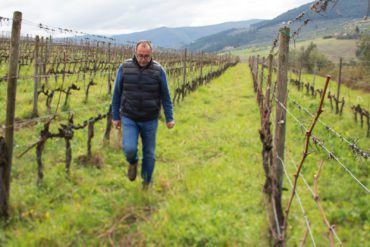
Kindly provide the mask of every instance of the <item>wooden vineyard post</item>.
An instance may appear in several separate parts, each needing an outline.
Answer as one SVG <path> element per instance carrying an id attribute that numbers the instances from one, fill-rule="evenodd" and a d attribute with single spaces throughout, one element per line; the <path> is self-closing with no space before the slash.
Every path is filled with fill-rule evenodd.
<path id="1" fill-rule="evenodd" d="M 273 186 L 272 193 L 273 203 L 276 211 L 276 215 L 278 223 L 281 227 L 284 217 L 281 202 L 282 195 L 283 173 L 283 165 L 278 157 L 280 157 L 283 161 L 284 157 L 285 144 L 286 124 L 286 111 L 282 107 L 286 107 L 287 93 L 288 61 L 290 30 L 288 27 L 282 27 L 279 32 L 279 42 L 278 63 L 277 86 L 276 99 L 277 103 L 276 112 L 275 135 L 274 144 L 275 149 L 274 149 L 272 173 Z M 282 247 L 284 242 L 280 242 L 275 244 Z"/>
<path id="2" fill-rule="evenodd" d="M 107 87 L 107 91 L 108 95 L 111 95 L 112 88 L 111 79 L 111 69 L 112 65 L 111 58 L 111 43 L 108 43 L 108 59 L 107 61 L 109 65 L 108 66 L 108 72 Z"/>
<path id="3" fill-rule="evenodd" d="M 185 85 L 186 85 L 186 81 L 187 77 L 186 79 L 187 62 L 187 50 L 186 47 L 184 51 L 183 68 L 183 76 L 182 93 L 182 99 L 183 101 L 186 94 L 186 90 Z"/>
<path id="4" fill-rule="evenodd" d="M 6 176 L 5 169 L 8 165 L 8 152 L 5 140 L 1 135 L 0 138 L 0 216 L 1 218 L 5 217 L 4 218 L 8 216 L 8 194 L 6 190 L 5 192 L 6 184 L 5 186 Z"/>
<path id="5" fill-rule="evenodd" d="M 35 39 L 35 45 L 34 64 L 34 92 L 33 107 L 33 111 L 32 115 L 33 117 L 37 117 L 38 115 L 38 92 L 39 74 L 39 51 L 40 39 L 38 35 L 37 35 Z"/>
<path id="6" fill-rule="evenodd" d="M 0 191 L 4 195 L 0 195 L 0 198 L 4 198 L 4 202 L 1 206 L 0 213 L 0 217 L 8 218 L 8 209 L 10 189 L 10 182 L 12 162 L 13 149 L 14 127 L 15 111 L 16 91 L 18 72 L 18 66 L 20 41 L 20 37 L 22 13 L 17 11 L 13 15 L 13 19 L 11 36 L 10 55 L 8 78 L 7 99 L 7 106 L 5 130 L 5 141 L 7 152 L 7 161 L 2 169 L 4 175 L 0 177 L 0 185 L 4 187 Z"/>
<path id="7" fill-rule="evenodd" d="M 340 57 L 339 67 L 338 84 L 337 90 L 337 94 L 335 99 L 336 107 L 336 114 L 339 114 L 339 103 L 342 103 L 339 100 L 340 96 L 340 92 L 341 82 L 342 78 L 341 80 L 342 72 L 342 63 L 343 59 L 341 58 Z"/>

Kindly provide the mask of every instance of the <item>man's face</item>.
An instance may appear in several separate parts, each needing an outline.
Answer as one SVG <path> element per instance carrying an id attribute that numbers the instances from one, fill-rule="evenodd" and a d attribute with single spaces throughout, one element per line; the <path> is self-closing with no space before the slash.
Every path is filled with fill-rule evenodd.
<path id="1" fill-rule="evenodd" d="M 140 44 L 137 48 L 136 53 L 135 55 L 138 62 L 140 66 L 144 67 L 145 66 L 151 61 L 152 50 L 151 50 L 150 46 L 144 43 L 142 44 Z"/>

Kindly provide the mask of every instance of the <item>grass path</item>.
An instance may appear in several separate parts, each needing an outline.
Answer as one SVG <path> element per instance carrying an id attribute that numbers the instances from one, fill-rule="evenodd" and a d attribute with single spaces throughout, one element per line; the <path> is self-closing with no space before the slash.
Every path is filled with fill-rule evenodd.
<path id="1" fill-rule="evenodd" d="M 258 133 L 258 112 L 252 87 L 248 84 L 250 80 L 247 66 L 244 64 L 230 69 L 223 75 L 208 85 L 202 87 L 175 108 L 176 129 L 169 131 L 161 127 L 158 138 L 158 161 L 155 173 L 155 183 L 161 188 L 167 188 L 169 192 L 156 213 L 145 223 L 139 224 L 138 229 L 148 244 L 165 246 L 182 245 L 214 246 L 227 245 L 267 245 L 266 238 L 266 220 L 265 211 L 262 205 L 262 195 L 261 191 L 263 178 L 260 156 Z"/>

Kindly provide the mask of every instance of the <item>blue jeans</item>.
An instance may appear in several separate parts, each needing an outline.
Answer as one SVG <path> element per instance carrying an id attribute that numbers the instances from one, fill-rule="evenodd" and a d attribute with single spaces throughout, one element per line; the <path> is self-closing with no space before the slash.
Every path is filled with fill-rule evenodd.
<path id="1" fill-rule="evenodd" d="M 133 120 L 124 116 L 123 116 L 121 121 L 122 125 L 123 138 L 122 139 L 123 151 L 129 164 L 134 164 L 139 161 L 138 154 L 138 141 L 139 133 L 142 141 L 142 151 L 143 155 L 142 164 L 141 176 L 145 182 L 150 182 L 152 178 L 152 174 L 154 169 L 155 163 L 155 157 L 156 135 L 158 124 L 158 119 L 147 121 L 142 122 Z"/>

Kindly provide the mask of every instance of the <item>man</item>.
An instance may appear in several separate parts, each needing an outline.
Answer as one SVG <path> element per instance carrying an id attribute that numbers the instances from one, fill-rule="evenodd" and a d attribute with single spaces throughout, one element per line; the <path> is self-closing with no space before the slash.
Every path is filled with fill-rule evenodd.
<path id="1" fill-rule="evenodd" d="M 141 176 L 143 180 L 143 189 L 147 189 L 152 180 L 152 176 L 155 164 L 155 157 L 156 135 L 158 123 L 158 118 L 161 104 L 163 105 L 166 121 L 167 128 L 172 129 L 175 124 L 173 117 L 173 108 L 165 72 L 161 65 L 152 59 L 152 54 L 153 50 L 149 41 L 139 41 L 136 45 L 135 50 L 135 54 L 132 59 L 125 60 L 120 66 L 117 73 L 112 101 L 113 125 L 117 128 L 122 128 L 123 132 L 122 137 L 123 151 L 129 164 L 128 171 L 128 177 L 130 181 L 134 181 L 136 177 L 139 158 L 138 157 L 138 138 L 140 134 L 142 142 L 142 151 L 143 155 L 142 164 Z"/>

